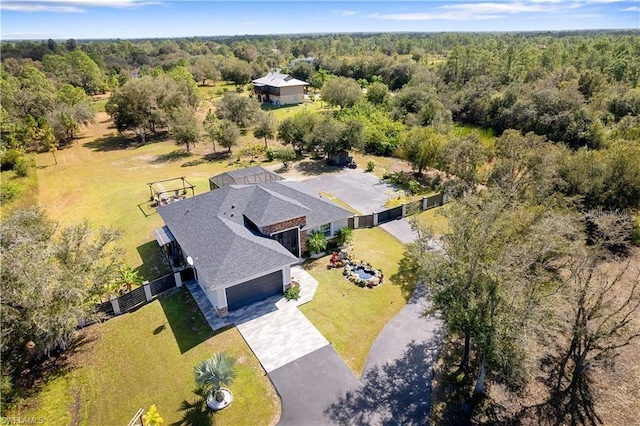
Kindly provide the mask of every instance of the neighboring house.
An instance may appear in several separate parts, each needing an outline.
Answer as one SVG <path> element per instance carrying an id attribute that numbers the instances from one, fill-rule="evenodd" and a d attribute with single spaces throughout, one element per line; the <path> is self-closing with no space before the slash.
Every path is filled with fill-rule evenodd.
<path id="1" fill-rule="evenodd" d="M 305 88 L 309 83 L 296 79 L 291 76 L 277 72 L 269 72 L 266 76 L 252 81 L 254 88 L 254 92 L 260 101 L 264 103 L 271 103 L 277 105 L 299 104 L 304 101 Z"/>
<path id="2" fill-rule="evenodd" d="M 276 181 L 249 185 L 229 185 L 157 209 L 166 226 L 156 232 L 156 237 L 165 252 L 180 261 L 186 260 L 193 268 L 195 278 L 220 316 L 226 316 L 228 312 L 277 294 L 282 294 L 291 283 L 290 266 L 298 262 L 302 253 L 306 251 L 306 237 L 309 232 L 316 231 L 324 233 L 328 239 L 333 238 L 338 230 L 348 225 L 348 220 L 353 214 L 331 202 L 303 189 L 299 182 Z"/>
<path id="3" fill-rule="evenodd" d="M 255 166 L 247 168 L 238 169 L 219 174 L 209 179 L 210 190 L 212 190 L 229 185 L 239 185 L 264 183 L 283 180 L 284 178 L 277 174 L 260 166 Z"/>

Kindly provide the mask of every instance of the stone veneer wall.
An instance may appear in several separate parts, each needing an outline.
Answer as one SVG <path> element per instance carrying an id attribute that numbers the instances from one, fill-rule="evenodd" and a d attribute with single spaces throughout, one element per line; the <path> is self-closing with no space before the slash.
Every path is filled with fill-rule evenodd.
<path id="1" fill-rule="evenodd" d="M 267 236 L 271 236 L 271 234 L 279 232 L 288 229 L 292 228 L 297 227 L 301 228 L 305 226 L 306 222 L 306 216 L 303 216 L 296 218 L 263 227 L 262 229 L 262 233 Z"/>
<path id="2" fill-rule="evenodd" d="M 300 232 L 300 243 L 301 253 L 305 253 L 308 250 L 307 245 L 307 230 L 304 230 Z"/>

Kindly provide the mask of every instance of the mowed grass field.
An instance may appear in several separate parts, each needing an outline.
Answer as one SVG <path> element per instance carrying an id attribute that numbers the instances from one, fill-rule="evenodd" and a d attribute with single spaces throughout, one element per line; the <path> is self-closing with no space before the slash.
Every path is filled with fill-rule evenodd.
<path id="1" fill-rule="evenodd" d="M 211 150 L 210 145 L 200 144 L 191 155 L 183 155 L 184 149 L 169 140 L 148 143 L 142 146 L 128 146 L 125 140 L 118 135 L 106 113 L 98 113 L 94 124 L 71 146 L 56 152 L 57 165 L 51 153 L 39 154 L 37 158 L 38 202 L 53 219 L 63 224 L 87 220 L 95 227 L 103 226 L 117 228 L 123 231 L 121 246 L 125 248 L 128 263 L 135 268 L 139 268 L 144 279 L 151 279 L 164 272 L 159 261 L 160 252 L 153 237 L 153 230 L 162 226 L 163 222 L 155 210 L 147 208 L 150 195 L 148 182 L 183 176 L 196 186 L 196 194 L 208 191 L 208 178 L 229 168 L 224 161 L 208 162 L 189 167 L 183 165 Z"/>
<path id="2" fill-rule="evenodd" d="M 123 231 L 121 246 L 125 248 L 127 261 L 132 267 L 137 268 L 145 279 L 152 279 L 165 273 L 166 269 L 160 261 L 160 253 L 152 232 L 164 224 L 154 209 L 148 207 L 150 194 L 147 183 L 172 178 L 184 177 L 195 186 L 195 194 L 209 191 L 208 178 L 222 172 L 250 165 L 263 164 L 261 158 L 249 163 L 252 158 L 243 155 L 243 148 L 265 142 L 255 139 L 249 132 L 242 137 L 231 156 L 216 160 L 211 159 L 213 145 L 204 138 L 188 154 L 183 146 L 178 146 L 169 138 L 162 140 L 148 140 L 145 145 L 139 145 L 136 140 L 128 140 L 117 134 L 109 116 L 103 112 L 97 112 L 95 123 L 86 128 L 72 145 L 56 152 L 55 157 L 50 153 L 38 154 L 36 158 L 37 172 L 37 200 L 50 216 L 62 225 L 87 220 L 95 227 L 104 226 L 117 228 Z M 162 184 L 168 189 L 179 182 Z M 269 141 L 270 146 L 282 147 L 274 141 Z"/>
<path id="3" fill-rule="evenodd" d="M 62 360 L 61 368 L 52 376 L 45 378 L 37 395 L 24 401 L 7 415 L 42 419 L 44 425 L 126 425 L 139 408 L 147 409 L 154 403 L 167 425 L 182 421 L 185 412 L 180 409 L 183 401 L 192 403 L 200 399 L 194 392 L 194 365 L 216 353 L 224 351 L 237 360 L 236 368 L 237 376 L 230 388 L 234 394 L 234 401 L 228 408 L 214 415 L 213 422 L 217 425 L 274 425 L 280 417 L 280 400 L 264 370 L 235 327 L 213 333 L 187 290 L 183 288 L 178 292 L 155 301 L 136 311 L 84 329 L 81 344 L 69 351 Z M 205 409 L 193 424 L 200 424 L 208 415 Z"/>
<path id="4" fill-rule="evenodd" d="M 152 280 L 168 272 L 168 268 L 161 262 L 160 251 L 153 237 L 153 231 L 164 224 L 154 209 L 148 208 L 150 193 L 147 183 L 184 176 L 195 187 L 195 194 L 209 191 L 208 178 L 222 172 L 252 165 L 269 165 L 275 163 L 263 163 L 264 157 L 254 159 L 242 151 L 254 145 L 264 146 L 264 141 L 254 138 L 251 130 L 242 135 L 230 155 L 220 159 L 213 159 L 213 146 L 205 136 L 187 153 L 184 146 L 178 146 L 169 136 L 161 140 L 150 138 L 141 146 L 138 140 L 128 139 L 118 134 L 111 119 L 103 110 L 108 96 L 96 98 L 93 105 L 96 111 L 95 122 L 82 130 L 79 137 L 69 146 L 53 153 L 42 153 L 35 156 L 37 184 L 30 185 L 36 193 L 29 199 L 37 199 L 37 203 L 47 211 L 50 217 L 62 225 L 87 220 L 95 227 L 105 226 L 123 230 L 123 237 L 120 244 L 126 251 L 126 260 L 131 267 L 136 268 L 144 279 Z M 220 92 L 225 87 L 230 90 L 233 86 L 223 82 L 219 86 L 199 88 L 203 100 L 198 115 L 202 120 L 213 103 L 221 97 Z M 319 102 L 271 109 L 278 121 L 302 111 L 331 111 Z M 268 145 L 282 149 L 281 143 L 269 139 Z M 174 183 L 162 184 L 169 190 Z M 226 150 L 216 147 L 218 154 Z"/>

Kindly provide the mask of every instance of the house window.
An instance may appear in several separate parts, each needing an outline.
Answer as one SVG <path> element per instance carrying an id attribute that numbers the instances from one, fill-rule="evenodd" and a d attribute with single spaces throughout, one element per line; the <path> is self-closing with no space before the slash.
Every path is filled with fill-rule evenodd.
<path id="1" fill-rule="evenodd" d="M 331 226 L 330 222 L 319 227 L 319 233 L 325 234 L 323 235 L 327 238 L 329 238 L 331 235 Z"/>

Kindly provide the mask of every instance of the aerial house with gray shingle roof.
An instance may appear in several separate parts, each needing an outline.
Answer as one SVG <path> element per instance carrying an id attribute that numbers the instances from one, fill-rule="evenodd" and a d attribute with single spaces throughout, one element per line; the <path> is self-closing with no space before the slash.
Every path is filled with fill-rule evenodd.
<path id="1" fill-rule="evenodd" d="M 254 88 L 254 92 L 260 102 L 265 103 L 271 103 L 277 105 L 299 104 L 304 102 L 305 87 L 309 85 L 309 83 L 296 79 L 292 76 L 275 71 L 276 72 L 269 72 L 266 76 L 252 81 Z"/>
<path id="2" fill-rule="evenodd" d="M 172 244 L 180 247 L 171 251 L 181 258 L 177 261 L 184 263 L 188 259 L 197 281 L 220 316 L 226 316 L 228 312 L 277 294 L 282 294 L 291 283 L 290 266 L 298 262 L 302 253 L 306 251 L 306 234 L 313 231 L 323 232 L 328 239 L 333 238 L 338 230 L 348 225 L 348 220 L 353 214 L 332 202 L 309 192 L 298 182 L 275 181 L 248 185 L 230 185 L 158 208 L 159 213 L 166 225 L 162 234 L 167 237 L 158 241 L 162 244 Z"/>

